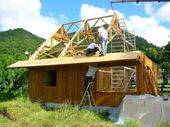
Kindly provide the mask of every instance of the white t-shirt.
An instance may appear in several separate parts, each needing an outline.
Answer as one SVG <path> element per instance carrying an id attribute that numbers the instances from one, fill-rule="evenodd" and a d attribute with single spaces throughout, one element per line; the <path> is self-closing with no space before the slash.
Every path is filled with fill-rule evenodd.
<path id="1" fill-rule="evenodd" d="M 98 30 L 99 34 L 100 32 L 101 38 L 103 38 L 107 39 L 108 37 L 108 35 L 107 30 L 102 27 L 101 26 Z"/>
<path id="2" fill-rule="evenodd" d="M 89 68 L 87 74 L 86 72 L 86 76 L 92 76 L 94 79 L 95 75 L 95 74 L 98 68 L 97 66 L 93 66 L 89 65 Z"/>
<path id="3" fill-rule="evenodd" d="M 92 43 L 88 45 L 87 49 L 93 49 L 97 47 L 98 47 L 98 45 L 94 43 Z"/>

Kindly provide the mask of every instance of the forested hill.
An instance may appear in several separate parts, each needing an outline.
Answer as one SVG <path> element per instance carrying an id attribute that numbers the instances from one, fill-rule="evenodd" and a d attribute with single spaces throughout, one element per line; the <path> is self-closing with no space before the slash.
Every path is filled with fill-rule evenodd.
<path id="1" fill-rule="evenodd" d="M 45 40 L 41 38 L 21 28 L 17 28 L 19 29 L 10 30 L 2 32 L 0 32 L 0 54 L 6 54 L 15 55 L 24 54 L 25 51 L 34 52 L 40 45 L 40 44 Z"/>
<path id="2" fill-rule="evenodd" d="M 28 51 L 32 53 L 39 47 L 44 40 L 45 39 L 40 38 L 25 30 L 20 28 L 17 29 L 0 32 L 0 101 L 8 99 L 13 98 L 20 95 L 26 95 L 27 93 L 27 70 L 25 69 L 7 69 L 7 66 L 18 61 L 18 60 L 22 60 L 27 59 L 27 56 L 25 55 L 25 51 Z"/>
<path id="3" fill-rule="evenodd" d="M 137 49 L 142 51 L 146 49 L 147 48 L 158 48 L 156 46 L 151 43 L 150 43 L 145 39 L 141 37 L 137 36 L 136 37 L 136 45 Z"/>

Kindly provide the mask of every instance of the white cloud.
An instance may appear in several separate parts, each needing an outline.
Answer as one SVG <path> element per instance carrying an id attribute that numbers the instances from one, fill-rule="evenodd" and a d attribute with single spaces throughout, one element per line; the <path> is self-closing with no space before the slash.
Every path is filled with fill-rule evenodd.
<path id="1" fill-rule="evenodd" d="M 170 22 L 170 17 L 169 19 L 170 15 L 170 3 L 168 3 L 166 4 L 157 10 L 156 15 L 155 13 L 156 17 L 157 17 L 162 21 L 166 21 Z"/>
<path id="2" fill-rule="evenodd" d="M 144 17 L 144 18 L 137 15 L 133 15 L 135 16 L 130 16 L 126 22 L 129 27 L 129 28 L 138 29 L 138 31 L 142 31 L 142 33 L 144 29 L 153 28 L 153 27 L 158 25 L 158 23 L 155 19 L 155 18 L 152 17 L 148 18 Z"/>
<path id="3" fill-rule="evenodd" d="M 166 12 L 166 16 L 167 15 L 170 13 L 168 13 L 167 5 L 170 9 L 169 4 L 164 5 L 163 7 L 159 8 L 157 12 L 155 14 L 155 6 L 154 8 L 153 4 L 147 4 L 146 3 L 145 8 L 146 13 L 150 15 L 150 17 L 141 17 L 137 15 L 132 16 L 128 17 L 125 18 L 128 29 L 129 30 L 135 30 L 135 33 L 139 36 L 143 37 L 144 38 L 155 45 L 159 46 L 163 46 L 167 44 L 167 43 L 170 39 L 170 29 L 167 28 L 161 25 L 159 20 L 155 16 L 164 12 Z M 82 4 L 81 9 L 80 17 L 83 19 L 91 18 L 96 17 L 103 16 L 111 14 L 113 14 L 112 10 L 108 10 L 106 9 L 100 8 L 90 5 L 86 4 Z M 117 11 L 116 12 L 120 18 L 124 17 L 124 16 L 121 12 Z M 156 15 L 153 15 L 154 14 Z M 154 16 L 151 16 L 152 15 Z"/>
<path id="4" fill-rule="evenodd" d="M 82 4 L 81 7 L 80 14 L 80 18 L 82 19 L 86 19 L 100 17 L 109 15 L 113 15 L 113 11 L 110 9 L 108 10 L 104 8 L 99 8 L 92 5 L 84 4 Z M 116 11 L 114 12 L 120 16 L 118 17 L 124 17 L 123 14 L 118 11 Z M 99 21 L 96 26 L 99 26 L 104 24 L 104 23 L 103 21 Z M 104 19 L 105 21 L 105 22 L 109 23 L 111 22 L 111 18 Z M 92 23 L 92 24 L 95 23 L 95 19 Z"/>
<path id="5" fill-rule="evenodd" d="M 167 43 L 170 39 L 170 30 L 160 25 L 158 21 L 153 17 L 145 18 L 147 17 L 140 17 L 136 15 L 137 16 L 130 16 L 128 20 L 126 22 L 128 27 L 132 29 L 133 27 L 135 30 L 136 34 L 142 37 L 143 37 L 149 41 L 149 42 L 154 44 L 158 46 L 163 46 L 167 44 Z"/>
<path id="6" fill-rule="evenodd" d="M 82 4 L 81 7 L 80 15 L 81 19 L 85 19 L 98 17 L 107 15 L 111 12 L 107 11 L 106 13 L 106 9 L 99 8 L 91 5 L 86 4 Z"/>
<path id="7" fill-rule="evenodd" d="M 166 3 L 162 6 L 158 8 L 155 8 L 157 7 L 153 5 L 156 5 L 152 3 L 152 5 L 150 2 L 149 4 L 145 4 L 144 7 L 145 11 L 149 16 L 153 16 L 154 17 L 158 20 L 163 21 L 170 22 L 170 17 L 169 19 L 170 15 L 170 10 L 169 12 L 170 7 L 170 3 Z"/>
<path id="8" fill-rule="evenodd" d="M 81 19 L 85 19 L 99 17 L 103 16 L 112 15 L 113 13 L 114 12 L 110 9 L 108 10 L 104 8 L 94 7 L 96 6 L 86 4 L 82 4 L 81 7 L 80 13 L 80 17 Z M 118 11 L 114 11 L 120 16 L 118 17 L 124 17 L 124 15 Z"/>
<path id="9" fill-rule="evenodd" d="M 4 3 L 2 4 L 0 4 L 0 22 L 1 30 L 6 30 L 16 28 L 23 28 L 39 36 L 46 38 L 55 30 L 56 26 L 58 23 L 58 21 L 52 17 L 42 16 L 40 12 L 41 6 L 40 0 L 0 0 L 0 3 Z M 63 15 L 60 15 L 61 19 L 64 17 L 65 19 L 67 18 Z"/>

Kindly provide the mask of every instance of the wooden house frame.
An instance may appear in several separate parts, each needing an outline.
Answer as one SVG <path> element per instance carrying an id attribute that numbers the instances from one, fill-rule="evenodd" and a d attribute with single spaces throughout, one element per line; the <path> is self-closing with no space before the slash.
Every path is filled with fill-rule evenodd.
<path id="1" fill-rule="evenodd" d="M 82 98 L 85 91 L 85 75 L 88 69 L 89 65 L 94 63 L 98 65 L 98 70 L 96 74 L 96 78 L 94 80 L 91 88 L 93 93 L 96 105 L 101 106 L 118 106 L 126 94 L 142 94 L 149 93 L 154 95 L 158 95 L 157 80 L 157 65 L 150 60 L 143 52 L 139 51 L 135 51 L 136 47 L 134 35 L 128 31 L 125 24 L 122 19 L 118 19 L 118 15 L 114 14 L 113 15 L 83 20 L 78 21 L 64 24 L 57 26 L 56 30 L 31 56 L 29 60 L 23 61 L 19 61 L 9 66 L 9 67 L 13 68 L 20 67 L 28 68 L 29 72 L 28 81 L 28 85 L 29 95 L 31 100 L 44 102 L 67 103 L 75 105 L 79 104 Z M 94 42 L 98 40 L 96 28 L 100 25 L 104 25 L 107 30 L 109 38 L 106 44 L 110 44 L 111 50 L 104 57 L 99 57 L 99 55 L 95 55 L 90 57 L 77 55 L 77 53 L 85 49 L 90 42 Z M 74 51 L 70 54 L 70 50 Z"/>
<path id="2" fill-rule="evenodd" d="M 99 57 L 98 55 L 90 57 L 65 57 L 46 59 L 35 60 L 19 61 L 16 63 L 9 66 L 13 68 L 18 67 L 25 67 L 29 69 L 29 76 L 28 81 L 29 95 L 31 100 L 35 101 L 48 102 L 63 103 L 67 103 L 75 105 L 79 104 L 81 100 L 85 90 L 85 75 L 87 71 L 89 64 L 97 63 L 99 68 L 98 73 L 97 71 L 96 77 L 92 86 L 92 92 L 94 96 L 95 102 L 97 106 L 118 106 L 121 102 L 123 98 L 126 94 L 130 94 L 134 95 L 149 93 L 154 95 L 158 95 L 157 82 L 157 65 L 150 60 L 143 52 L 139 51 L 130 51 L 132 52 L 116 53 L 109 53 L 103 57 Z M 105 68 L 114 67 L 116 66 L 135 66 L 136 70 L 136 84 L 135 88 L 129 87 L 125 90 L 125 89 L 119 91 L 111 90 L 102 90 L 100 86 L 105 86 L 105 80 L 111 80 L 103 78 L 107 75 L 101 73 L 99 70 L 104 67 Z M 101 81 L 102 77 L 104 81 L 104 82 Z"/>

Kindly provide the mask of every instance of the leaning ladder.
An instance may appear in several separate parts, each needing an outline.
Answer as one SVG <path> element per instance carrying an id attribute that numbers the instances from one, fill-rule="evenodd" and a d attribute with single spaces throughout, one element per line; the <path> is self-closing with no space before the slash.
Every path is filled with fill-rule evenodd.
<path id="1" fill-rule="evenodd" d="M 87 87 L 84 94 L 79 106 L 82 107 L 84 107 L 85 106 L 87 101 L 88 101 L 89 105 L 91 110 L 93 110 L 97 107 L 96 106 L 93 95 L 91 90 L 91 86 L 93 82 L 90 82 Z"/>

